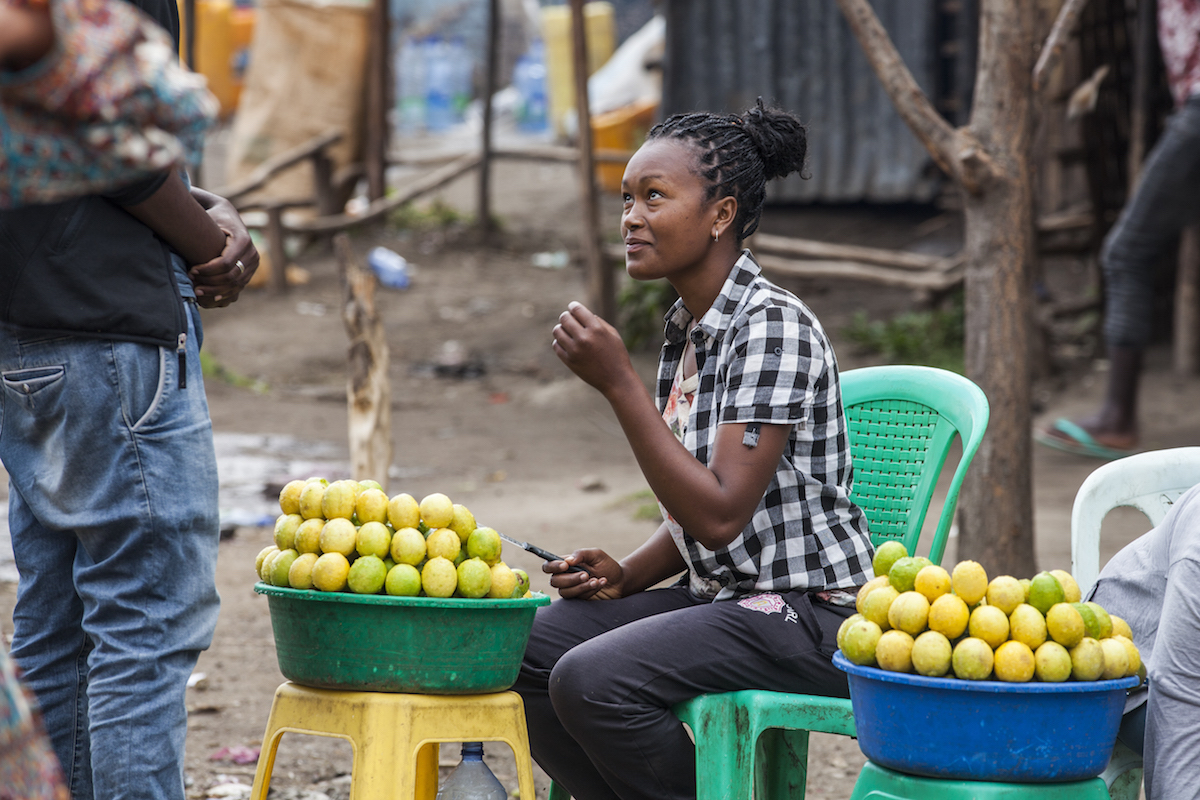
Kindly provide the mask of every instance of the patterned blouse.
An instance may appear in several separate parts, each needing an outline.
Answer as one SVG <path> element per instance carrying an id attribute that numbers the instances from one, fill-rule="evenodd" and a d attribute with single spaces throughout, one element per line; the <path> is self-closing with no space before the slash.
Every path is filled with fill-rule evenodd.
<path id="1" fill-rule="evenodd" d="M 655 394 L 664 419 L 692 454 L 707 466 L 720 423 L 747 423 L 744 445 L 755 446 L 762 423 L 791 425 L 792 433 L 770 485 L 745 530 L 728 545 L 713 552 L 696 541 L 663 509 L 664 518 L 689 569 L 689 585 L 697 595 L 723 600 L 763 591 L 811 591 L 836 600 L 870 580 L 873 550 L 868 537 L 866 516 L 849 498 L 852 475 L 849 442 L 834 353 L 817 319 L 800 300 L 763 278 L 749 251 L 742 253 L 717 298 L 692 331 L 698 369 L 694 385 L 684 385 L 679 365 L 687 344 L 691 314 L 679 300 L 668 314 Z"/>
<path id="2" fill-rule="evenodd" d="M 39 62 L 19 72 L 0 71 L 0 209 L 57 201 L 88 194 L 105 193 L 165 173 L 168 168 L 198 158 L 205 131 L 216 117 L 218 103 L 206 88 L 205 79 L 180 67 L 170 36 L 153 19 L 123 0 L 50 0 L 56 38 L 54 50 Z"/>
<path id="3" fill-rule="evenodd" d="M 1173 97 L 1177 105 L 1181 106 L 1191 97 L 1200 95 L 1200 0 L 1158 0 L 1159 41 Z"/>

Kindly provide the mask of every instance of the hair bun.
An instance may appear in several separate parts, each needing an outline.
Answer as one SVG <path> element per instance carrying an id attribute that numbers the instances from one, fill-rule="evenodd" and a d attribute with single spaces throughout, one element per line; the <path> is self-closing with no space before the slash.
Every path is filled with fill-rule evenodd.
<path id="1" fill-rule="evenodd" d="M 767 180 L 803 171 L 807 147 L 806 128 L 797 117 L 783 110 L 764 107 L 761 96 L 756 106 L 746 111 L 740 118 L 744 128 L 762 157 L 765 176 Z"/>

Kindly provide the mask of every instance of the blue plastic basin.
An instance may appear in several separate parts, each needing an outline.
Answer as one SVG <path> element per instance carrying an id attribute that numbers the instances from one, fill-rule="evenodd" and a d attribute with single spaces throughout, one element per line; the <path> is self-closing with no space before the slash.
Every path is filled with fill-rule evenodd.
<path id="1" fill-rule="evenodd" d="M 872 761 L 899 772 L 945 779 L 1033 783 L 1083 780 L 1100 774 L 1108 763 L 1121 719 L 1127 690 L 1139 684 L 1136 677 L 1105 681 L 1050 683 L 1031 682 L 969 681 L 890 672 L 849 662 L 839 651 L 834 656 L 834 664 L 847 673 L 860 750 Z"/>

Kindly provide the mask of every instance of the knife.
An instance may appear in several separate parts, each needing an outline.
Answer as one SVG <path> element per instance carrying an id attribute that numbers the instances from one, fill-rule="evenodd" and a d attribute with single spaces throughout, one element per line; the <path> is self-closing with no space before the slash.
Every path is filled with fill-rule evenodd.
<path id="1" fill-rule="evenodd" d="M 547 561 L 564 560 L 559 556 L 554 554 L 544 549 L 526 542 L 519 541 L 503 533 L 499 533 L 500 537 L 505 541 L 521 548 Z M 589 574 L 586 569 L 578 565 L 570 565 L 567 572 L 583 572 Z"/>

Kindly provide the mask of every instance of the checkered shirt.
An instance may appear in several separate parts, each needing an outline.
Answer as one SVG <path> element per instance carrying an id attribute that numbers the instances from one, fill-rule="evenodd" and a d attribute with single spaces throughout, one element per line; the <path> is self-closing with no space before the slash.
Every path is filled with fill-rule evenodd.
<path id="1" fill-rule="evenodd" d="M 682 442 L 701 463 L 708 465 L 720 423 L 790 424 L 792 431 L 773 479 L 746 528 L 728 545 L 713 552 L 683 532 L 692 587 L 707 586 L 718 601 L 762 591 L 806 591 L 853 590 L 871 578 L 872 551 L 865 514 L 850 499 L 852 471 L 849 441 L 834 352 L 814 314 L 797 297 L 767 281 L 747 249 L 735 264 L 718 297 L 691 333 L 696 349 L 699 382 Z M 660 411 L 664 409 L 686 344 L 691 314 L 678 300 L 666 317 L 665 342 L 660 357 L 656 396 Z M 757 426 L 749 426 L 744 442 L 757 441 Z"/>

